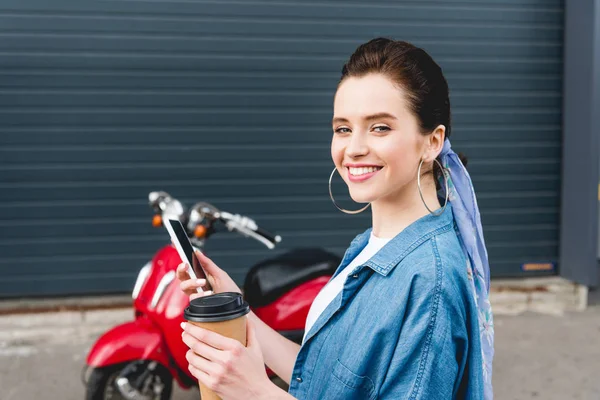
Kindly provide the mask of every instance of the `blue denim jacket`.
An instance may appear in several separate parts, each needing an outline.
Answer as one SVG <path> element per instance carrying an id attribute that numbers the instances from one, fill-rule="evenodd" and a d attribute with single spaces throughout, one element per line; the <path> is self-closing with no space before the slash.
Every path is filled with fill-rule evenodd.
<path id="1" fill-rule="evenodd" d="M 441 216 L 428 215 L 413 223 L 389 242 L 369 260 L 350 274 L 341 293 L 329 304 L 308 333 L 296 360 L 289 391 L 296 398 L 309 400 L 350 399 L 483 399 L 482 361 L 476 304 L 468 282 L 467 263 L 456 233 L 452 210 L 450 204 Z M 353 240 L 334 276 L 338 274 L 368 243 L 370 228 Z"/>

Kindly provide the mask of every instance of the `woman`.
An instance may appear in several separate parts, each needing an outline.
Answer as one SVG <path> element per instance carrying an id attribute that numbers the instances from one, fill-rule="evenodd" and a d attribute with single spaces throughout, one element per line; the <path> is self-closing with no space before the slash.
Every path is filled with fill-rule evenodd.
<path id="1" fill-rule="evenodd" d="M 344 66 L 334 101 L 332 156 L 337 171 L 348 186 L 352 199 L 372 207 L 372 228 L 357 236 L 351 244 L 334 276 L 314 301 L 306 321 L 306 332 L 302 346 L 290 342 L 250 313 L 247 347 L 208 331 L 184 324 L 183 340 L 191 349 L 187 356 L 191 373 L 226 399 L 451 399 L 492 399 L 491 366 L 493 354 L 493 322 L 488 299 L 489 269 L 478 209 L 470 178 L 461 162 L 450 146 L 450 109 L 447 83 L 440 68 L 425 51 L 405 42 L 379 38 L 360 45 Z M 240 290 L 228 275 L 204 255 L 199 254 L 216 292 Z M 202 296 L 194 291 L 206 282 L 190 280 L 184 264 L 177 271 L 183 290 L 192 297 Z M 264 362 L 290 385 L 289 394 L 278 388 L 268 380 L 263 368 Z"/>

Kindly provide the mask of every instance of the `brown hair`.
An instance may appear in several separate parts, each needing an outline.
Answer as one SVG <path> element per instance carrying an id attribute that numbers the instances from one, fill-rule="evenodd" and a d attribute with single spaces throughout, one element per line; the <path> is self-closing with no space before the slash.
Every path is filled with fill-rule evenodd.
<path id="1" fill-rule="evenodd" d="M 386 38 L 376 38 L 359 46 L 343 66 L 340 84 L 348 77 L 362 77 L 371 73 L 381 73 L 390 79 L 406 93 L 409 108 L 418 119 L 421 131 L 425 135 L 429 134 L 438 126 L 443 124 L 446 128 L 445 134 L 448 139 L 451 133 L 451 117 L 448 85 L 440 67 L 424 50 L 404 41 L 393 40 Z M 442 174 L 435 162 L 434 169 L 436 185 L 439 190 L 439 181 Z M 458 154 L 466 167 L 467 160 L 464 155 Z"/>

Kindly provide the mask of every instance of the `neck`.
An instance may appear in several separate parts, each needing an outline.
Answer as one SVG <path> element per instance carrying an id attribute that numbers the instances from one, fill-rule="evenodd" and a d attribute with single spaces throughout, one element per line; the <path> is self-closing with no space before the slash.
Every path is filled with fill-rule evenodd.
<path id="1" fill-rule="evenodd" d="M 392 238 L 401 232 L 412 223 L 425 216 L 429 213 L 419 195 L 416 178 L 398 192 L 372 203 L 372 225 L 373 229 L 372 233 L 377 237 L 384 238 Z M 442 206 L 437 198 L 434 181 L 430 175 L 426 178 L 421 180 L 421 185 L 424 199 L 430 209 L 434 211 Z"/>

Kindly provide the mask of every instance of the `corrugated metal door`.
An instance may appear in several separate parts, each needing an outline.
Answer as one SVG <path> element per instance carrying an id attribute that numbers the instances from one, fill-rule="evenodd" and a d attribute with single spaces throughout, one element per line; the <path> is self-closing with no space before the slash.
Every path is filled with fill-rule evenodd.
<path id="1" fill-rule="evenodd" d="M 481 206 L 494 276 L 519 275 L 522 261 L 557 259 L 561 116 L 561 56 L 563 17 L 561 0 L 464 0 L 459 2 L 337 1 L 310 2 L 146 1 L 5 0 L 0 6 L 0 202 L 0 297 L 125 291 L 131 288 L 137 271 L 166 240 L 166 232 L 152 229 L 146 199 L 148 191 L 164 189 L 188 204 L 202 199 L 228 211 L 249 214 L 267 229 L 283 235 L 282 248 L 320 244 L 341 253 L 355 234 L 370 225 L 369 215 L 345 216 L 334 210 L 327 195 L 327 179 L 332 167 L 329 151 L 332 96 L 343 62 L 360 43 L 380 35 L 408 40 L 429 50 L 446 72 L 452 91 L 455 148 L 467 153 Z M 240 283 L 248 266 L 270 253 L 255 242 L 229 235 L 214 238 L 207 250 Z"/>

